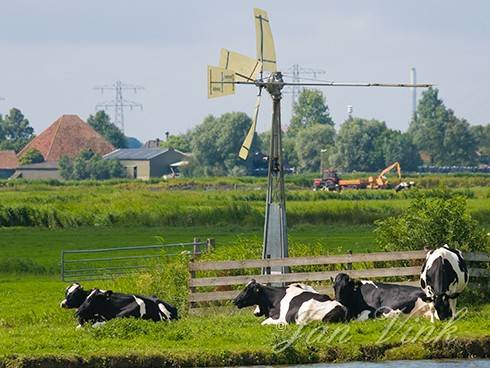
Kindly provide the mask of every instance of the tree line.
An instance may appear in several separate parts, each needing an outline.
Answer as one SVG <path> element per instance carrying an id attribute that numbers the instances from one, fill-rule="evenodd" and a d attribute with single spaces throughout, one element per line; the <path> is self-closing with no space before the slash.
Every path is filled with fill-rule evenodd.
<path id="1" fill-rule="evenodd" d="M 453 110 L 446 107 L 437 89 L 430 88 L 423 92 L 407 132 L 391 129 L 383 121 L 358 117 L 350 117 L 336 128 L 324 96 L 320 90 L 304 89 L 293 107 L 293 114 L 288 128 L 283 135 L 284 158 L 287 165 L 299 172 L 319 172 L 320 166 L 337 168 L 347 171 L 377 171 L 398 160 L 405 171 L 413 171 L 423 164 L 437 166 L 473 166 L 481 163 L 490 164 L 490 125 L 470 125 L 466 119 L 457 117 Z M 253 174 L 254 170 L 267 167 L 263 157 L 268 155 L 270 132 L 256 133 L 249 157 L 245 162 L 238 158 L 238 151 L 251 124 L 251 119 L 246 113 L 232 112 L 216 117 L 210 114 L 197 126 L 183 134 L 169 136 L 161 145 L 192 153 L 192 163 L 185 174 L 200 176 L 238 175 Z M 6 116 L 0 116 L 0 150 L 13 150 L 18 152 L 35 136 L 32 127 L 19 109 L 12 108 Z M 117 148 L 126 148 L 129 139 L 110 121 L 110 117 L 102 110 L 88 117 L 87 122 Z M 43 158 L 39 151 L 24 153 L 21 164 L 42 162 Z M 92 177 L 107 176 L 94 173 L 88 175 Z M 101 167 L 99 163 L 88 167 Z M 66 175 L 74 178 L 78 175 Z"/>
<path id="2" fill-rule="evenodd" d="M 477 165 L 481 163 L 490 164 L 490 125 L 470 125 L 465 119 L 457 117 L 452 110 L 445 106 L 437 89 L 431 88 L 423 93 L 407 132 L 388 128 L 384 121 L 351 116 L 336 129 L 324 96 L 320 90 L 304 89 L 293 107 L 293 115 L 289 126 L 283 135 L 284 158 L 288 166 L 294 168 L 299 172 L 318 172 L 321 165 L 338 168 L 347 171 L 377 171 L 396 161 L 400 162 L 402 168 L 407 171 L 414 171 L 423 164 L 439 166 L 456 165 Z M 254 168 L 264 164 L 259 161 L 268 153 L 270 132 L 256 134 L 249 158 L 245 161 L 239 160 L 237 153 L 252 121 L 245 113 L 226 113 L 219 117 L 209 116 L 199 125 L 183 134 L 170 136 L 162 145 L 193 153 L 192 175 L 238 175 L 252 172 Z"/>

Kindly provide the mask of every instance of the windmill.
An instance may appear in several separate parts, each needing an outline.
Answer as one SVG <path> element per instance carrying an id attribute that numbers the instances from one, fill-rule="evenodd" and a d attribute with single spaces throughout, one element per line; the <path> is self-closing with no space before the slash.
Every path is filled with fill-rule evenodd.
<path id="1" fill-rule="evenodd" d="M 271 138 L 268 159 L 268 181 L 265 214 L 263 246 L 263 258 L 283 258 L 288 256 L 288 244 L 286 220 L 286 209 L 282 147 L 281 110 L 281 91 L 284 86 L 324 86 L 363 87 L 430 87 L 430 84 L 361 83 L 353 82 L 342 83 L 330 81 L 305 83 L 291 82 L 284 82 L 282 73 L 277 70 L 277 62 L 274 44 L 268 14 L 263 10 L 254 8 L 254 17 L 256 32 L 257 59 L 224 49 L 221 50 L 219 66 L 208 66 L 208 98 L 220 97 L 235 94 L 235 85 L 252 85 L 258 88 L 256 103 L 251 126 L 239 151 L 239 158 L 246 160 L 255 134 L 262 93 L 264 89 L 270 94 L 273 104 Z M 267 271 L 274 273 L 286 273 L 288 268 L 276 266 Z"/>

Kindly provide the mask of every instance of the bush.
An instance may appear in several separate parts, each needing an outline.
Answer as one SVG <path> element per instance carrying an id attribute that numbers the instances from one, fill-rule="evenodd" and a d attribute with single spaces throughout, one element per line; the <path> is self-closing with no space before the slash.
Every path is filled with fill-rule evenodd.
<path id="1" fill-rule="evenodd" d="M 40 163 L 44 162 L 44 157 L 39 150 L 32 148 L 28 150 L 27 150 L 25 154 L 19 159 L 19 164 L 24 165 Z"/>
<path id="2" fill-rule="evenodd" d="M 79 180 L 89 179 L 96 180 L 105 180 L 113 178 L 125 178 L 127 175 L 126 170 L 120 162 L 116 160 L 104 160 L 100 155 L 96 154 L 89 150 L 82 151 L 82 152 L 72 160 L 65 156 L 60 159 L 59 164 L 61 174 L 64 179 Z"/>
<path id="3" fill-rule="evenodd" d="M 445 244 L 466 251 L 488 251 L 490 247 L 490 238 L 476 220 L 471 217 L 466 208 L 466 199 L 458 195 L 451 194 L 448 190 L 441 189 L 439 197 L 431 198 L 421 193 L 411 201 L 409 206 L 402 215 L 376 221 L 377 228 L 375 230 L 377 243 L 382 248 L 388 251 L 401 250 L 419 250 L 425 247 L 438 247 Z"/>

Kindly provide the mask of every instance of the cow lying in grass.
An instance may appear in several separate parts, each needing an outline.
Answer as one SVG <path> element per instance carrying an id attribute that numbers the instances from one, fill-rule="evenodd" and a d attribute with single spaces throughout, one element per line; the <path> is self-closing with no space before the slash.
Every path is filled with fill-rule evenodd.
<path id="1" fill-rule="evenodd" d="M 178 318 L 178 316 L 176 308 L 154 296 L 149 297 L 138 295 L 125 294 L 96 289 L 85 291 L 80 284 L 73 284 L 65 290 L 65 299 L 59 304 L 64 308 L 77 308 L 76 315 L 81 326 L 88 322 L 96 324 L 116 318 L 132 317 L 155 321 L 170 321 Z"/>
<path id="2" fill-rule="evenodd" d="M 405 285 L 396 285 L 363 280 L 357 280 L 350 278 L 346 273 L 339 273 L 334 280 L 335 299 L 346 307 L 348 311 L 348 319 L 354 319 L 363 320 L 376 317 L 383 316 L 387 317 L 399 315 L 401 313 L 412 315 L 421 315 L 427 317 L 430 315 L 430 307 L 425 294 L 422 288 Z"/>
<path id="3" fill-rule="evenodd" d="M 308 287 L 303 287 L 296 284 L 288 287 L 271 287 L 258 283 L 252 279 L 245 287 L 243 291 L 234 299 L 234 304 L 239 308 L 257 305 L 260 312 L 254 314 L 261 316 L 267 317 L 262 323 L 263 325 L 274 324 L 286 324 L 291 323 L 306 324 L 312 321 L 337 322 L 341 322 L 345 320 L 347 315 L 347 311 L 345 307 L 338 302 L 330 299 L 327 295 L 320 294 Z"/>

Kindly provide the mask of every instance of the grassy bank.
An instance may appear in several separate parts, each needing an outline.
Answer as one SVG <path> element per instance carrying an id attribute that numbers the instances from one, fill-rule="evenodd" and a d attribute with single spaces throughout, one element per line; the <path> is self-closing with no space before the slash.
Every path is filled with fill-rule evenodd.
<path id="1" fill-rule="evenodd" d="M 135 320 L 115 320 L 100 328 L 75 329 L 76 323 L 72 311 L 63 310 L 57 305 L 63 296 L 64 284 L 49 277 L 29 277 L 3 276 L 0 281 L 0 361 L 12 367 L 23 366 L 83 366 L 87 367 L 104 366 L 118 367 L 181 366 L 224 366 L 242 364 L 306 363 L 324 361 L 368 360 L 388 358 L 393 359 L 416 359 L 442 357 L 490 356 L 490 305 L 465 305 L 469 311 L 464 317 L 451 323 L 437 323 L 433 325 L 423 319 L 414 318 L 394 320 L 393 325 L 387 330 L 388 321 L 380 320 L 327 325 L 313 324 L 306 327 L 294 326 L 279 328 L 272 326 L 259 326 L 260 319 L 253 317 L 250 309 L 228 316 L 187 317 L 172 323 L 157 323 Z M 100 287 L 111 286 L 109 282 L 97 282 Z M 26 302 L 37 307 L 32 310 L 25 307 Z"/>

